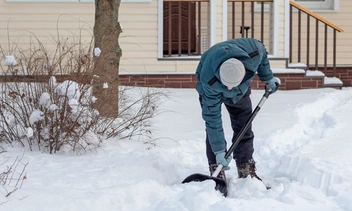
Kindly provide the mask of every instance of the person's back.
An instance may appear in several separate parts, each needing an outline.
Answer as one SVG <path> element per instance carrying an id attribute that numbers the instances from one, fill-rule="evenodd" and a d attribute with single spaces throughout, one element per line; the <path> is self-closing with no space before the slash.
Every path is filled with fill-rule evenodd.
<path id="1" fill-rule="evenodd" d="M 251 38 L 239 38 L 226 41 L 216 44 L 203 54 L 196 70 L 197 83 L 196 88 L 200 95 L 204 98 L 203 103 L 206 105 L 211 106 L 216 103 L 224 102 L 235 103 L 239 101 L 247 91 L 251 81 L 252 81 L 256 73 L 258 74 L 260 80 L 267 81 L 273 78 L 273 77 L 267 57 L 265 46 L 258 40 Z M 236 58 L 244 65 L 245 71 L 244 77 L 240 82 L 240 83 L 230 90 L 228 90 L 228 86 L 224 85 L 221 81 L 220 72 L 220 67 L 227 59 Z M 222 98 L 219 100 L 212 98 L 207 98 L 207 95 L 218 95 Z"/>

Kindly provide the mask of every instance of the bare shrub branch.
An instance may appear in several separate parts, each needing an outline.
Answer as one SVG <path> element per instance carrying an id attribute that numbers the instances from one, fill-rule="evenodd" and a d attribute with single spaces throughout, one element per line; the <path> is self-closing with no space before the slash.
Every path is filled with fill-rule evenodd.
<path id="1" fill-rule="evenodd" d="M 160 89 L 146 88 L 141 88 L 139 93 L 132 93 L 126 86 L 124 89 L 120 88 L 119 101 L 119 116 L 116 118 L 107 118 L 99 119 L 94 128 L 97 134 L 104 134 L 104 136 L 108 138 L 117 137 L 117 136 L 122 139 L 125 138 L 130 138 L 137 135 L 140 136 L 142 135 L 149 136 L 151 135 L 151 125 L 149 121 L 153 118 L 158 114 L 157 109 L 162 98 L 167 97 L 164 91 Z M 134 89 L 135 91 L 139 89 Z"/>
<path id="2" fill-rule="evenodd" d="M 6 197 L 8 197 L 17 190 L 21 188 L 25 179 L 27 178 L 25 171 L 26 168 L 28 164 L 28 162 L 26 163 L 22 162 L 23 158 L 23 153 L 21 157 L 16 157 L 15 161 L 9 166 L 6 166 L 6 170 L 0 171 L 0 185 L 5 189 L 6 193 Z M 7 159 L 6 161 L 0 164 L 0 167 L 4 167 L 7 162 L 8 164 L 9 160 Z M 1 153 L 6 152 L 1 150 L 0 154 Z M 20 171 L 17 170 L 20 169 Z"/>

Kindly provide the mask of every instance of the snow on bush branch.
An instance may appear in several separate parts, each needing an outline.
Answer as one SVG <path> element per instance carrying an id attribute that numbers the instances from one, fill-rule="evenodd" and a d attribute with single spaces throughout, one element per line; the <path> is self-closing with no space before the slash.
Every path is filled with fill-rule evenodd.
<path id="1" fill-rule="evenodd" d="M 1 140 L 10 143 L 16 140 L 20 142 L 23 146 L 28 146 L 31 150 L 33 147 L 54 153 L 61 149 L 70 151 L 83 150 L 89 149 L 98 145 L 99 141 L 98 137 L 91 133 L 92 126 L 97 120 L 98 116 L 98 112 L 91 107 L 91 91 L 88 85 L 80 85 L 73 81 L 67 80 L 60 84 L 49 83 L 45 84 L 37 83 L 7 83 L 2 86 L 3 93 L 0 99 L 2 106 L 0 114 L 1 119 L 0 124 Z M 49 81 L 55 81 L 52 77 Z"/>
<path id="2" fill-rule="evenodd" d="M 2 93 L 0 100 L 2 107 L 0 113 L 0 141 L 11 143 L 16 140 L 23 146 L 27 147 L 32 150 L 34 148 L 51 153 L 55 153 L 60 150 L 63 151 L 77 151 L 93 149 L 98 146 L 102 138 L 109 138 L 118 136 L 122 138 L 127 138 L 137 135 L 150 135 L 150 123 L 148 120 L 153 118 L 157 114 L 156 110 L 160 97 L 165 95 L 161 92 L 146 88 L 141 93 L 131 93 L 126 89 L 120 88 L 120 100 L 119 117 L 115 118 L 107 118 L 99 116 L 99 112 L 95 109 L 93 103 L 99 99 L 92 95 L 92 87 L 89 85 L 80 85 L 73 81 L 68 80 L 53 86 L 51 82 L 46 84 L 38 83 L 7 83 L 2 86 Z M 52 77 L 50 81 L 56 80 Z"/>

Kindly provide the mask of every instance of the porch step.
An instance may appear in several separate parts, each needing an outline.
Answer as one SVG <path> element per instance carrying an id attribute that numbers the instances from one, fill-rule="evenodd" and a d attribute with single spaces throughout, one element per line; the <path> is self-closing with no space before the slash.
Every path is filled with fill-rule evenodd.
<path id="1" fill-rule="evenodd" d="M 313 78 L 322 78 L 322 80 L 325 76 L 326 75 L 322 72 L 317 70 L 306 70 L 305 75 L 306 77 Z"/>
<path id="2" fill-rule="evenodd" d="M 335 77 L 324 77 L 323 82 L 323 87 L 338 87 L 342 88 L 343 84 L 343 83 L 339 78 Z"/>
<path id="3" fill-rule="evenodd" d="M 306 70 L 298 68 L 271 68 L 274 75 L 280 78 L 282 82 L 282 89 L 285 90 L 299 89 L 320 88 L 325 87 L 338 88 L 342 88 L 343 82 L 339 78 L 335 77 L 327 77 L 322 71 L 314 70 Z"/>
<path id="4" fill-rule="evenodd" d="M 305 74 L 305 77 L 308 78 L 321 78 L 322 80 L 322 87 L 340 87 L 340 89 L 343 85 L 343 83 L 339 78 L 335 77 L 328 77 L 322 72 L 317 70 L 313 71 L 311 70 L 307 70 Z"/>
<path id="5" fill-rule="evenodd" d="M 307 70 L 307 65 L 303 63 L 289 63 L 287 68 L 298 69 L 302 69 Z"/>

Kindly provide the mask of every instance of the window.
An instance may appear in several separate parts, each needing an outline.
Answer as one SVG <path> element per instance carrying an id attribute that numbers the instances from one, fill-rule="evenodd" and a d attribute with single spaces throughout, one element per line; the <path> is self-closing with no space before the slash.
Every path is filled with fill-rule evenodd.
<path id="1" fill-rule="evenodd" d="M 328 10 L 337 10 L 336 5 L 336 4 L 338 0 L 294 0 L 295 2 L 308 9 L 313 11 Z"/>
<path id="2" fill-rule="evenodd" d="M 6 2 L 29 2 L 33 3 L 33 2 L 37 3 L 42 2 L 60 3 L 65 2 L 78 2 L 78 0 L 6 0 Z"/>
<path id="3" fill-rule="evenodd" d="M 94 0 L 4 0 L 7 2 L 50 2 L 54 3 L 71 2 L 93 2 L 94 4 Z M 121 2 L 150 2 L 153 0 L 121 0 Z"/>
<path id="4" fill-rule="evenodd" d="M 254 5 L 254 11 L 257 12 L 261 12 L 262 8 L 262 3 L 264 6 L 264 12 L 269 12 L 270 8 L 270 6 L 271 2 L 256 2 Z"/>
<path id="5" fill-rule="evenodd" d="M 209 39 L 208 41 L 210 26 L 209 20 L 210 16 L 210 6 L 209 1 L 193 1 L 195 2 L 187 1 L 167 1 L 160 0 L 159 2 L 163 4 L 163 18 L 162 25 L 163 32 L 162 36 L 163 38 L 162 46 L 163 58 L 173 58 L 193 56 L 199 56 L 206 50 L 209 48 Z"/>

